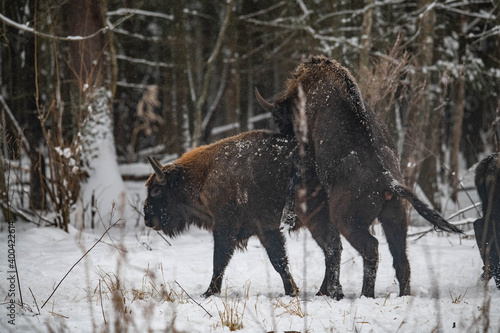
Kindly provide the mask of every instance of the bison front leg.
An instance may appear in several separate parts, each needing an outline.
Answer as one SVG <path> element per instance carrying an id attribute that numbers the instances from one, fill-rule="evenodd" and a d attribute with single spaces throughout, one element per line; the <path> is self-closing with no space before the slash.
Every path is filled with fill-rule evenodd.
<path id="1" fill-rule="evenodd" d="M 225 270 L 231 258 L 234 253 L 236 246 L 236 238 L 232 235 L 225 232 L 214 230 L 213 236 L 214 240 L 213 273 L 212 278 L 209 286 L 206 292 L 201 296 L 206 298 L 211 296 L 215 294 L 219 294 L 221 290 L 222 281 Z"/>
<path id="2" fill-rule="evenodd" d="M 297 215 L 295 213 L 295 205 L 296 191 L 302 180 L 301 175 L 301 168 L 300 161 L 295 154 L 289 173 L 288 180 L 285 199 L 285 205 L 282 212 L 282 216 L 280 222 L 280 227 L 282 230 L 285 226 L 289 229 L 294 229 L 297 219 Z"/>
<path id="3" fill-rule="evenodd" d="M 258 235 L 259 239 L 264 247 L 274 268 L 280 275 L 282 279 L 286 295 L 293 296 L 297 295 L 298 290 L 289 270 L 284 238 L 282 234 L 279 230 L 273 230 L 262 234 Z"/>

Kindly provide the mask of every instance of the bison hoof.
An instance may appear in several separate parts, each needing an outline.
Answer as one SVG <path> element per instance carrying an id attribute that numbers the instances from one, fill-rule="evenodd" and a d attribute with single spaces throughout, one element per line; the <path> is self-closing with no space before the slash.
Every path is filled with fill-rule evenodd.
<path id="1" fill-rule="evenodd" d="M 339 301 L 345 297 L 342 291 L 343 290 L 338 290 L 331 292 L 322 292 L 321 290 L 315 295 L 318 296 L 328 296 L 338 301 Z"/>
<path id="2" fill-rule="evenodd" d="M 361 295 L 361 297 L 371 298 L 375 298 L 374 292 L 362 292 Z"/>
<path id="3" fill-rule="evenodd" d="M 208 298 L 216 294 L 216 293 L 209 288 L 206 292 L 201 295 L 201 297 L 206 298 Z"/>

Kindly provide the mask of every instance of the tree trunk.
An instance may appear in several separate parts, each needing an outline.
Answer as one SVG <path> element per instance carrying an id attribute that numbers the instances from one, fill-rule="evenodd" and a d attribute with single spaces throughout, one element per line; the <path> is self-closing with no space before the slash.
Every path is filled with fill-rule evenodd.
<path id="1" fill-rule="evenodd" d="M 215 64 L 221 50 L 223 41 L 225 39 L 228 29 L 231 24 L 233 10 L 234 0 L 228 0 L 225 7 L 225 17 L 220 28 L 216 41 L 211 54 L 207 61 L 203 79 L 202 88 L 196 103 L 196 109 L 195 130 L 194 134 L 193 145 L 198 145 L 202 132 L 202 122 L 203 112 L 206 108 L 206 104 L 209 86 L 212 80 Z"/>
<path id="2" fill-rule="evenodd" d="M 370 57 L 372 32 L 373 18 L 373 9 L 372 7 L 374 0 L 365 0 L 365 11 L 363 17 L 363 22 L 361 34 L 361 47 L 359 63 L 359 73 L 360 81 L 359 79 L 360 89 L 362 92 L 366 90 L 365 84 L 367 83 L 366 77 L 368 76 L 368 72 L 370 68 Z"/>
<path id="3" fill-rule="evenodd" d="M 465 104 L 465 79 L 463 69 L 465 64 L 466 44 L 466 38 L 464 35 L 463 30 L 466 23 L 465 20 L 465 15 L 460 15 L 459 24 L 459 44 L 458 61 L 462 66 L 462 70 L 459 74 L 457 85 L 457 91 L 455 97 L 455 108 L 453 116 L 453 122 L 451 134 L 450 161 L 450 170 L 449 181 L 452 189 L 451 198 L 455 203 L 458 200 L 459 162 L 460 144 L 462 135 L 462 129 Z"/>
<path id="4" fill-rule="evenodd" d="M 169 127 L 174 129 L 174 136 L 173 141 L 174 151 L 180 156 L 186 151 L 188 138 L 185 132 L 189 130 L 189 123 L 193 124 L 193 120 L 189 121 L 188 116 L 189 90 L 189 85 L 186 67 L 187 63 L 186 56 L 187 52 L 186 45 L 186 35 L 184 17 L 184 12 L 185 0 L 173 2 L 174 30 L 174 41 L 172 45 L 172 61 L 174 65 L 172 76 L 172 81 L 166 83 L 169 87 L 165 89 L 172 94 L 171 113 L 169 119 L 173 120 L 173 124 Z M 193 129 L 191 125 L 191 138 Z"/>
<path id="5" fill-rule="evenodd" d="M 419 51 L 415 57 L 417 67 L 421 70 L 421 77 L 418 77 L 421 87 L 418 82 L 413 82 L 408 114 L 407 117 L 407 131 L 405 135 L 402 156 L 402 169 L 407 185 L 412 189 L 419 179 L 422 188 L 429 199 L 435 207 L 440 207 L 440 203 L 435 197 L 437 186 L 436 158 L 437 154 L 435 150 L 437 146 L 436 141 L 438 137 L 438 126 L 439 122 L 436 122 L 436 115 L 431 115 L 433 111 L 432 105 L 431 90 L 432 78 L 430 68 L 433 63 L 434 43 L 435 34 L 434 30 L 435 20 L 435 11 L 429 8 L 433 0 L 419 0 L 418 4 L 419 8 L 425 8 L 420 21 L 420 32 L 417 38 L 417 47 Z M 419 177 L 419 173 L 423 164 L 426 166 L 426 177 Z M 429 122 L 432 119 L 434 123 Z M 424 164 L 424 159 L 427 159 Z"/>
<path id="6" fill-rule="evenodd" d="M 96 194 L 96 207 L 103 217 L 109 213 L 113 214 L 115 208 L 120 216 L 127 205 L 124 195 L 125 188 L 118 169 L 114 139 L 112 133 L 113 123 L 111 107 L 111 97 L 114 89 L 106 83 L 106 79 L 112 78 L 110 64 L 105 54 L 109 52 L 109 34 L 99 33 L 93 37 L 69 43 L 70 65 L 73 69 L 80 94 L 80 104 L 74 106 L 77 113 L 83 110 L 80 115 L 83 125 L 81 130 L 82 138 L 82 150 L 81 157 L 83 165 L 87 167 L 88 178 L 82 187 L 82 198 L 84 205 L 91 202 L 92 195 Z M 74 36 L 87 36 L 101 30 L 105 25 L 104 14 L 106 10 L 107 0 L 72 0 L 68 4 L 66 17 L 69 33 Z M 69 220 L 69 207 L 62 207 L 63 217 L 66 226 Z M 87 211 L 86 217 L 90 216 L 90 211 Z"/>
<path id="7" fill-rule="evenodd" d="M 108 47 L 107 34 L 100 33 L 95 36 L 70 43 L 70 57 L 71 65 L 81 93 L 86 85 L 91 88 L 100 85 L 104 85 L 104 80 L 109 74 L 109 69 L 103 53 Z M 73 0 L 68 2 L 67 15 L 67 24 L 70 36 L 87 36 L 92 34 L 104 27 L 104 14 L 106 6 L 106 0 Z"/>
<path id="8" fill-rule="evenodd" d="M 36 91 L 35 64 L 36 40 L 32 34 L 21 33 L 11 26 L 4 26 L 8 44 L 2 54 L 3 65 L 8 66 L 1 71 L 7 76 L 2 83 L 7 87 L 7 102 L 25 133 L 17 133 L 13 131 L 18 138 L 24 135 L 28 143 L 24 148 L 30 160 L 30 171 L 29 206 L 33 209 L 44 209 L 46 196 L 42 185 L 45 174 L 42 161 L 44 157 L 38 149 L 42 142 L 42 135 L 35 97 Z M 8 17 L 21 18 L 22 23 L 33 21 L 33 15 L 36 11 L 34 2 L 30 2 L 26 5 L 28 10 L 14 1 L 7 1 L 4 5 Z"/>

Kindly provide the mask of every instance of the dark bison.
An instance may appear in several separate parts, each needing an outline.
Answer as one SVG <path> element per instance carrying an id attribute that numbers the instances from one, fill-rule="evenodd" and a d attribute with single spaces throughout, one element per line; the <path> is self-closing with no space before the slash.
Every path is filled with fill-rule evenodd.
<path id="1" fill-rule="evenodd" d="M 406 253 L 407 218 L 403 198 L 408 200 L 420 214 L 437 228 L 445 231 L 461 232 L 428 207 L 403 185 L 403 179 L 399 166 L 400 162 L 396 147 L 387 130 L 372 110 L 365 105 L 355 80 L 349 72 L 337 62 L 321 56 L 313 56 L 302 62 L 296 69 L 287 83 L 285 93 L 273 103 L 266 102 L 256 90 L 256 97 L 263 108 L 271 112 L 280 131 L 287 135 L 294 135 L 294 125 L 301 121 L 297 117 L 297 104 L 299 89 L 305 94 L 305 116 L 307 128 L 306 147 L 306 154 L 312 161 L 322 187 L 327 193 L 329 201 L 329 214 L 332 223 L 362 256 L 364 263 L 364 273 L 362 295 L 374 298 L 374 289 L 378 260 L 378 241 L 369 233 L 369 227 L 376 217 L 381 222 L 393 257 L 393 262 L 400 289 L 400 295 L 410 295 L 410 268 Z M 338 285 L 330 289 L 341 291 L 341 287 Z"/>
<path id="2" fill-rule="evenodd" d="M 296 151 L 296 143 L 279 134 L 262 131 L 252 131 L 195 149 L 185 154 L 172 164 L 161 166 L 156 159 L 150 158 L 154 172 L 146 183 L 148 195 L 144 205 L 145 224 L 172 237 L 178 235 L 191 225 L 206 229 L 213 233 L 214 243 L 213 275 L 205 297 L 220 292 L 223 275 L 226 267 L 236 248 L 244 249 L 250 236 L 257 236 L 266 250 L 272 265 L 282 278 L 286 295 L 296 295 L 297 288 L 289 271 L 284 238 L 280 230 L 280 219 L 285 201 L 285 196 L 292 158 Z M 320 294 L 332 294 L 327 290 L 335 268 L 331 266 L 339 262 L 340 246 L 339 236 L 329 221 L 325 192 L 318 190 L 308 211 L 307 227 L 325 254 L 326 271 Z M 297 221 L 296 229 L 302 227 L 302 221 Z"/>
<path id="3" fill-rule="evenodd" d="M 475 183 L 482 205 L 482 209 L 483 217 L 478 219 L 474 223 L 474 231 L 480 254 L 484 264 L 482 277 L 486 282 L 493 277 L 497 288 L 500 289 L 500 262 L 499 258 L 500 248 L 500 162 L 499 153 L 493 153 L 482 160 L 476 168 Z"/>

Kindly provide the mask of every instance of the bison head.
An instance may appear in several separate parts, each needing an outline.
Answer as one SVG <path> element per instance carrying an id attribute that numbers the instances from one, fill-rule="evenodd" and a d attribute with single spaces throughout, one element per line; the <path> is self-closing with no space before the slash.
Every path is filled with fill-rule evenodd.
<path id="1" fill-rule="evenodd" d="M 254 91 L 257 100 L 260 106 L 266 111 L 272 113 L 273 120 L 280 133 L 289 136 L 294 136 L 294 132 L 293 123 L 294 116 L 292 106 L 290 100 L 277 101 L 273 103 L 266 101 L 260 94 L 257 88 L 255 88 Z"/>
<path id="2" fill-rule="evenodd" d="M 183 169 L 181 165 L 170 164 L 163 167 L 157 159 L 148 157 L 149 161 L 154 169 L 154 173 L 150 177 L 146 184 L 147 190 L 147 197 L 144 204 L 144 216 L 146 226 L 150 227 L 156 230 L 163 230 L 168 236 L 172 237 L 180 233 L 185 229 L 187 225 L 185 208 L 189 198 L 183 186 Z"/>

